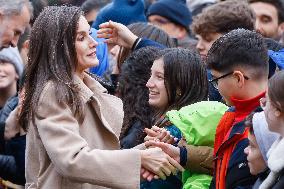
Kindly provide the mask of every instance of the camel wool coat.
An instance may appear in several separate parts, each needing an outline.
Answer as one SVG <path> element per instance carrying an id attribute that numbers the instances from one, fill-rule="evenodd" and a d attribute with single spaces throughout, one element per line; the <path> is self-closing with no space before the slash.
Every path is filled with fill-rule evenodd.
<path id="1" fill-rule="evenodd" d="M 42 92 L 39 100 L 37 113 L 35 117 L 35 125 L 30 124 L 27 135 L 26 152 L 26 188 L 30 189 L 34 188 L 47 189 L 99 189 L 105 188 L 122 189 L 138 189 L 140 182 L 141 159 L 139 150 L 135 149 L 125 150 L 119 150 L 119 136 L 123 119 L 123 112 L 121 100 L 114 96 L 107 94 L 105 89 L 96 81 L 88 75 L 86 73 L 83 82 L 79 77 L 74 76 L 75 83 L 78 85 L 85 109 L 85 116 L 83 122 L 80 123 L 74 116 L 71 109 L 65 102 L 57 102 L 55 86 L 51 81 L 47 83 Z"/>

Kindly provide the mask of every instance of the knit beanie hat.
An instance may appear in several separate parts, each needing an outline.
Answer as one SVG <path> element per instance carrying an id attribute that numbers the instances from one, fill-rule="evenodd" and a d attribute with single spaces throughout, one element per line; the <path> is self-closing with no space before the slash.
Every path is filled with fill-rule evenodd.
<path id="1" fill-rule="evenodd" d="M 113 0 L 113 2 L 107 5 L 101 9 L 97 16 L 95 21 L 92 26 L 93 28 L 98 29 L 99 29 L 99 25 L 110 20 L 126 25 L 137 22 L 147 22 L 146 17 L 144 11 L 144 0 Z"/>
<path id="2" fill-rule="evenodd" d="M 265 160 L 266 164 L 268 159 L 267 157 L 267 153 L 269 150 L 272 144 L 279 138 L 279 134 L 269 131 L 268 126 L 266 121 L 264 112 L 262 111 L 263 112 L 258 112 L 253 115 L 253 119 L 252 121 L 254 133 L 258 145 L 264 160 Z"/>
<path id="3" fill-rule="evenodd" d="M 10 48 L 5 48 L 0 51 L 0 60 L 3 61 L 13 64 L 18 75 L 19 75 L 20 78 L 23 72 L 24 66 L 22 59 L 17 48 L 18 47 L 8 47 Z"/>
<path id="4" fill-rule="evenodd" d="M 147 14 L 147 18 L 152 15 L 158 15 L 166 18 L 170 21 L 180 25 L 186 28 L 188 28 L 192 21 L 192 17 L 191 13 L 186 4 L 186 1 L 184 0 L 159 0 L 151 5 L 148 10 Z"/>

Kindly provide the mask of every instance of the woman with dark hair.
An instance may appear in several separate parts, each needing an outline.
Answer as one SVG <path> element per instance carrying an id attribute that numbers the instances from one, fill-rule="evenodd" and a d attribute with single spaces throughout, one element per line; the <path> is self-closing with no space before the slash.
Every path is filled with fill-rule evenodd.
<path id="1" fill-rule="evenodd" d="M 150 77 L 151 67 L 159 52 L 158 48 L 150 47 L 145 47 L 134 52 L 128 57 L 122 66 L 119 81 L 117 92 L 123 103 L 123 107 L 125 115 L 121 132 L 120 136 L 120 140 L 121 148 L 131 148 L 139 144 L 143 143 L 146 135 L 143 128 L 151 128 L 152 124 L 153 112 L 148 102 L 149 98 L 149 91 L 146 85 L 147 82 Z"/>
<path id="2" fill-rule="evenodd" d="M 206 82 L 207 77 L 205 67 L 201 63 L 200 57 L 195 53 L 194 53 L 189 50 L 176 48 L 177 49 L 166 49 L 161 52 L 162 56 L 155 60 L 152 67 L 152 73 L 151 77 L 147 83 L 146 87 L 147 86 L 150 92 L 149 97 L 149 104 L 154 107 L 157 111 L 157 117 L 164 115 L 167 111 L 175 109 L 179 109 L 190 104 L 200 101 L 207 100 L 208 96 L 208 82 Z M 160 84 L 159 81 L 163 81 Z"/>
<path id="3" fill-rule="evenodd" d="M 269 169 L 269 174 L 264 180 L 259 187 L 259 189 L 268 189 L 266 188 L 277 189 L 284 188 L 284 160 L 283 156 L 284 148 L 284 139 L 283 141 L 284 133 L 284 91 L 283 87 L 279 87 L 284 85 L 284 71 L 279 71 L 273 75 L 270 79 L 268 83 L 268 88 L 265 99 L 261 99 L 261 105 L 264 110 L 266 121 L 268 125 L 269 130 L 277 133 L 281 135 L 272 145 L 269 151 L 267 164 Z"/>
<path id="4" fill-rule="evenodd" d="M 105 89 L 95 80 L 87 74 L 85 70 L 98 64 L 96 53 L 97 42 L 90 37 L 90 27 L 78 7 L 62 7 L 47 7 L 37 18 L 32 29 L 30 40 L 29 58 L 24 87 L 25 93 L 22 110 L 20 114 L 19 122 L 24 130 L 28 131 L 26 149 L 26 188 L 101 188 L 105 187 L 126 189 L 139 188 L 141 167 L 147 169 L 162 178 L 176 171 L 176 168 L 182 170 L 179 164 L 158 148 L 143 150 L 132 149 L 128 150 L 119 150 L 119 135 L 123 118 L 122 103 L 118 98 L 107 94 Z"/>
<path id="5" fill-rule="evenodd" d="M 182 138 L 182 132 L 166 118 L 166 113 L 171 110 L 178 110 L 188 105 L 201 101 L 207 100 L 208 96 L 208 87 L 207 76 L 205 67 L 201 62 L 199 55 L 186 49 L 172 48 L 174 49 L 166 49 L 162 51 L 160 56 L 155 60 L 151 69 L 151 76 L 146 85 L 149 90 L 149 105 L 154 108 L 155 113 L 154 120 L 154 125 L 159 128 L 163 128 L 159 131 L 165 131 L 171 133 L 169 134 L 179 140 Z M 142 184 L 141 188 L 156 188 L 163 185 L 163 188 L 181 188 L 182 184 L 179 179 L 174 176 L 170 176 L 166 181 L 159 180 L 150 182 L 146 182 Z"/>

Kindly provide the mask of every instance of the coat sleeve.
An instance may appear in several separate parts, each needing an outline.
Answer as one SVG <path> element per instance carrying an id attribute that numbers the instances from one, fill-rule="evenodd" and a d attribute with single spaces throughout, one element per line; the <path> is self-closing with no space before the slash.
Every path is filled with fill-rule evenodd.
<path id="1" fill-rule="evenodd" d="M 181 140 L 178 145 L 186 147 L 187 151 L 187 162 L 185 168 L 186 169 L 190 170 L 197 173 L 201 173 L 208 174 L 212 175 L 213 173 L 214 164 L 213 159 L 213 148 L 205 146 L 196 146 L 187 144 L 184 140 Z"/>
<path id="2" fill-rule="evenodd" d="M 112 188 L 125 189 L 139 188 L 140 178 L 141 159 L 139 150 L 113 150 L 91 149 L 85 139 L 80 136 L 79 129 L 80 126 L 69 107 L 66 103 L 60 103 L 56 100 L 54 90 L 44 91 L 39 101 L 38 110 L 35 121 L 36 126 L 39 135 L 47 153 L 57 172 L 63 176 L 75 181 L 83 183 L 88 183 Z"/>

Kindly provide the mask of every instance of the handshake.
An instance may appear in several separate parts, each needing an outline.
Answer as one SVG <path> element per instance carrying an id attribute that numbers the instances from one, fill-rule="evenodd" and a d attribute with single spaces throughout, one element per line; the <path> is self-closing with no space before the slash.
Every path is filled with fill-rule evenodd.
<path id="1" fill-rule="evenodd" d="M 154 126 L 150 129 L 144 129 L 147 134 L 144 140 L 145 140 L 145 145 L 147 149 L 141 151 L 141 162 L 142 166 L 141 171 L 141 178 L 150 181 L 153 179 L 157 179 L 161 178 L 161 179 L 165 180 L 167 176 L 170 176 L 171 174 L 176 175 L 178 171 L 184 171 L 184 168 L 179 164 L 180 160 L 180 148 L 176 147 L 172 145 L 177 139 L 171 136 L 169 132 L 162 128 L 156 127 L 158 126 Z"/>

